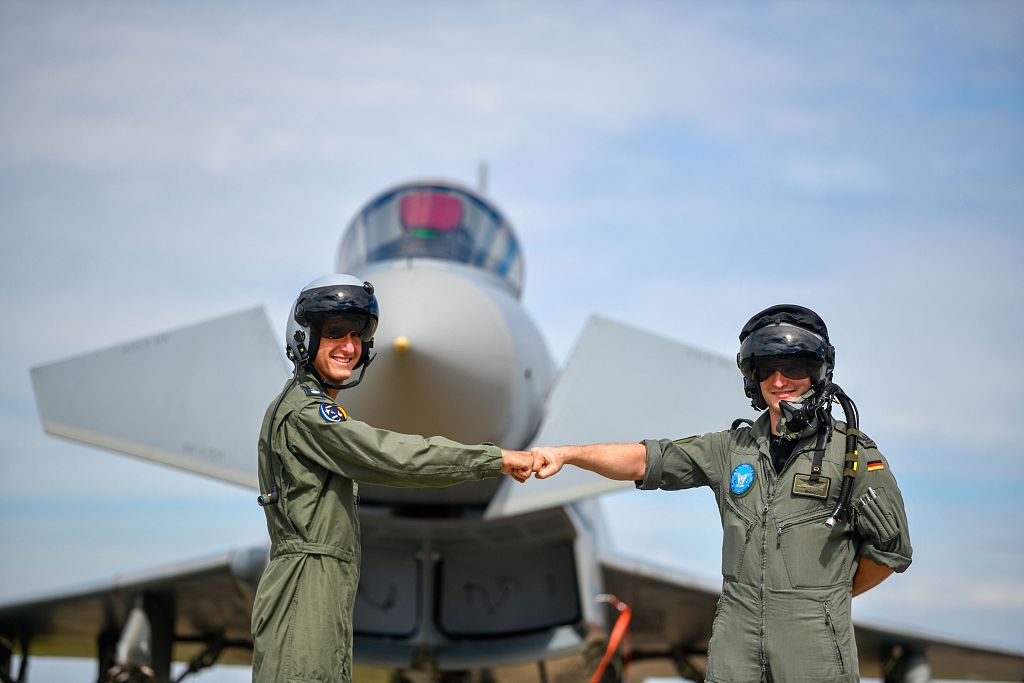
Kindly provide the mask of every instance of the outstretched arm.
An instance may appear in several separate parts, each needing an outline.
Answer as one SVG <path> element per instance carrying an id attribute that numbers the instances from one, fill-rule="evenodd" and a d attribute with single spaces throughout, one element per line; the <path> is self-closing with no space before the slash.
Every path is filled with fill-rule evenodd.
<path id="1" fill-rule="evenodd" d="M 646 467 L 646 447 L 640 443 L 631 444 L 596 444 L 584 446 L 540 447 L 531 450 L 534 457 L 533 468 L 538 479 L 543 479 L 556 474 L 566 463 L 595 472 L 609 479 L 628 481 L 640 480 L 644 478 Z"/>

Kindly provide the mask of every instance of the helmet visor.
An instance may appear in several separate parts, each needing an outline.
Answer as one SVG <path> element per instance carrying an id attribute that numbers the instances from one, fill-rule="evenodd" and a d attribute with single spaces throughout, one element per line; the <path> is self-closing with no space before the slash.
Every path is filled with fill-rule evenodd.
<path id="1" fill-rule="evenodd" d="M 754 379 L 754 366 L 764 366 L 764 359 L 786 358 L 807 360 L 814 369 L 809 375 L 819 379 L 820 370 L 829 359 L 829 345 L 827 341 L 810 331 L 794 325 L 783 323 L 763 327 L 753 331 L 741 344 L 737 359 L 738 364 L 744 375 Z"/>
<path id="2" fill-rule="evenodd" d="M 367 341 L 373 337 L 379 319 L 379 310 L 376 297 L 364 287 L 346 285 L 325 287 L 304 292 L 296 304 L 295 315 L 296 322 L 304 326 L 327 324 L 328 320 L 338 320 L 330 330 L 340 338 L 349 332 L 356 332 L 363 341 Z M 349 330 L 343 334 L 336 334 L 343 329 Z"/>
<path id="3" fill-rule="evenodd" d="M 372 338 L 376 325 L 374 320 L 365 312 L 354 311 L 343 314 L 325 316 L 320 325 L 320 338 L 339 339 L 353 334 L 365 341 Z"/>
<path id="4" fill-rule="evenodd" d="M 763 382 L 778 372 L 790 380 L 801 380 L 810 377 L 817 377 L 822 366 L 821 362 L 801 357 L 771 357 L 757 360 L 752 363 L 753 373 L 758 383 Z"/>

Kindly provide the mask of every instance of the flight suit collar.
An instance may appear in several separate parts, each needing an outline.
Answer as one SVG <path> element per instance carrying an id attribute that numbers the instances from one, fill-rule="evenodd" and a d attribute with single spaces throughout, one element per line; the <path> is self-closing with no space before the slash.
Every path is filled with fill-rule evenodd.
<path id="1" fill-rule="evenodd" d="M 308 396 L 322 397 L 326 401 L 334 401 L 320 382 L 314 373 L 306 369 L 299 369 L 296 375 L 297 384 L 304 392 Z"/>
<path id="2" fill-rule="evenodd" d="M 770 421 L 770 414 L 765 410 L 757 419 L 753 424 L 752 429 L 753 435 L 759 446 L 767 449 L 770 436 L 771 436 Z"/>

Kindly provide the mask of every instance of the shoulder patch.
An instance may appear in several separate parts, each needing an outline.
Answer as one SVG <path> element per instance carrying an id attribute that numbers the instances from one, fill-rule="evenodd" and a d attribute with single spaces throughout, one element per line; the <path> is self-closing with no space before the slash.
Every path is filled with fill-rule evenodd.
<path id="1" fill-rule="evenodd" d="M 755 469 L 751 463 L 743 463 L 736 466 L 731 473 L 730 482 L 730 490 L 735 497 L 741 497 L 750 491 L 755 479 Z"/>
<path id="2" fill-rule="evenodd" d="M 339 423 L 348 419 L 347 414 L 344 409 L 337 405 L 332 403 L 321 403 L 319 407 L 319 412 L 321 416 L 326 422 L 333 423 Z"/>
<path id="3" fill-rule="evenodd" d="M 321 397 L 326 396 L 326 393 L 314 387 L 302 386 L 302 388 L 306 396 L 314 396 Z"/>

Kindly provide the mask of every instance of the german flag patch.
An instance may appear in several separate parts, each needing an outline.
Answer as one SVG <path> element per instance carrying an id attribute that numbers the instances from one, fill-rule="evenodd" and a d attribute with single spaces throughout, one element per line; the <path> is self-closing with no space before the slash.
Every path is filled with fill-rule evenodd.
<path id="1" fill-rule="evenodd" d="M 885 468 L 883 461 L 879 460 L 873 460 L 867 462 L 867 470 L 870 471 L 881 470 Z"/>

